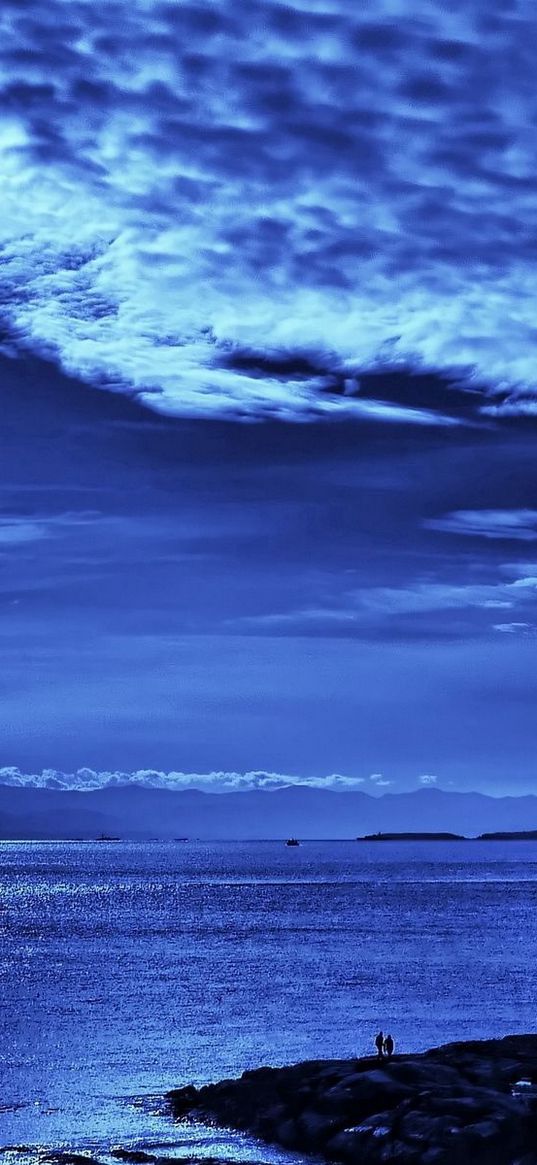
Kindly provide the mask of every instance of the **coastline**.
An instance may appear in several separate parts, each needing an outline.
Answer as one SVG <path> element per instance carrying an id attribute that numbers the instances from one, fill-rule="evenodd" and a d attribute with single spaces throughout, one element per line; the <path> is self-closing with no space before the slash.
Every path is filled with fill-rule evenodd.
<path id="1" fill-rule="evenodd" d="M 308 1061 L 281 1068 L 264 1067 L 247 1071 L 239 1078 L 196 1088 L 190 1085 L 167 1093 L 174 1118 L 210 1122 L 246 1132 L 270 1143 L 352 1165 L 371 1165 L 396 1159 L 402 1165 L 460 1165 L 465 1162 L 481 1165 L 537 1165 L 537 1035 L 523 1034 L 497 1039 L 451 1043 L 420 1053 L 394 1055 L 390 1061 L 372 1056 L 354 1060 Z"/>

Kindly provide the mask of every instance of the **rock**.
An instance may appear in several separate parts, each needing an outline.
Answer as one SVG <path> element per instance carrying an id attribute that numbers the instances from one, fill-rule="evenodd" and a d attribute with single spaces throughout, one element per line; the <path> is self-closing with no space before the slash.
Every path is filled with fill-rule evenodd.
<path id="1" fill-rule="evenodd" d="M 451 1139 L 459 1132 L 459 1126 L 456 1118 L 437 1116 L 432 1115 L 428 1112 L 418 1111 L 411 1111 L 404 1116 L 398 1128 L 399 1135 L 406 1141 L 429 1145 L 437 1143 L 441 1146 L 446 1139 Z"/>
<path id="2" fill-rule="evenodd" d="M 199 1096 L 198 1090 L 192 1085 L 188 1085 L 179 1089 L 175 1089 L 168 1093 L 168 1098 L 176 1116 L 188 1113 L 195 1107 Z"/>
<path id="3" fill-rule="evenodd" d="M 304 1110 L 297 1120 L 297 1125 L 303 1144 L 310 1149 L 315 1150 L 322 1146 L 337 1133 L 341 1126 L 337 1119 L 328 1117 L 313 1110 Z"/>
<path id="4" fill-rule="evenodd" d="M 275 1133 L 277 1142 L 284 1147 L 292 1149 L 300 1147 L 302 1142 L 299 1130 L 294 1120 L 287 1119 L 276 1126 Z"/>
<path id="5" fill-rule="evenodd" d="M 472 1095 L 438 1096 L 431 1094 L 428 1100 L 428 1108 L 434 1115 L 450 1115 L 455 1117 L 463 1123 L 472 1123 L 488 1112 L 491 1102 L 490 1093 L 485 1097 Z"/>
<path id="6" fill-rule="evenodd" d="M 449 1152 L 444 1148 L 437 1146 L 432 1146 L 425 1150 L 420 1159 L 420 1165 L 449 1165 Z"/>
<path id="7" fill-rule="evenodd" d="M 398 1061 L 394 1061 L 390 1066 L 390 1075 L 410 1088 L 421 1088 L 429 1091 L 433 1086 L 435 1091 L 439 1089 L 452 1089 L 460 1086 L 460 1074 L 454 1067 L 442 1063 L 428 1062 L 423 1059 L 417 1058 Z"/>
<path id="8" fill-rule="evenodd" d="M 131 1162 L 135 1165 L 142 1165 L 155 1161 L 155 1156 L 143 1150 L 127 1149 L 119 1147 L 111 1149 L 109 1155 L 118 1160 L 127 1162 Z"/>
<path id="9" fill-rule="evenodd" d="M 59 1150 L 52 1150 L 41 1157 L 41 1162 L 56 1162 L 60 1165 L 60 1161 L 64 1165 L 99 1165 L 98 1161 L 88 1154 Z"/>
<path id="10" fill-rule="evenodd" d="M 422 1165 L 423 1158 L 421 1150 L 417 1150 L 396 1138 L 383 1146 L 374 1156 L 370 1158 L 370 1165 L 376 1165 L 377 1162 L 395 1162 L 399 1165 Z M 361 1161 L 357 1161 L 355 1165 L 362 1165 Z"/>
<path id="11" fill-rule="evenodd" d="M 322 1112 L 336 1116 L 358 1118 L 367 1116 L 376 1111 L 395 1107 L 405 1099 L 411 1096 L 411 1089 L 381 1070 L 374 1070 L 346 1077 L 339 1085 L 332 1086 L 318 1098 L 318 1104 Z"/>
<path id="12" fill-rule="evenodd" d="M 255 1130 L 260 1136 L 269 1141 L 274 1139 L 277 1127 L 282 1123 L 286 1116 L 287 1109 L 283 1103 L 277 1103 L 263 1110 L 257 1116 Z"/>
<path id="13" fill-rule="evenodd" d="M 421 1054 L 397 1057 L 381 1065 L 372 1057 L 357 1061 L 313 1061 L 284 1068 L 268 1068 L 245 1072 L 240 1080 L 226 1081 L 198 1089 L 188 1086 L 169 1094 L 170 1103 L 178 1118 L 185 1115 L 243 1129 L 288 1148 L 323 1155 L 327 1160 L 353 1165 L 382 1165 L 386 1162 L 398 1162 L 402 1165 L 525 1165 L 537 1165 L 537 1111 L 532 1083 L 537 1080 L 537 1035 L 449 1045 Z M 527 1088 L 520 1088 L 520 1081 L 529 1081 Z"/>

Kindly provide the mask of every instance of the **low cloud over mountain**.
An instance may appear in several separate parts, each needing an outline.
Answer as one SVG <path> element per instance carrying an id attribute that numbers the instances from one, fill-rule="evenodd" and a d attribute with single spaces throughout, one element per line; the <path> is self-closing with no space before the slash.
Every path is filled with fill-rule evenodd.
<path id="1" fill-rule="evenodd" d="M 46 768 L 39 773 L 22 773 L 18 767 L 0 767 L 0 784 L 26 788 L 41 788 L 85 791 L 132 784 L 148 788 L 174 790 L 195 789 L 218 793 L 251 790 L 273 790 L 294 785 L 303 787 L 344 791 L 355 789 L 364 784 L 364 778 L 344 776 L 338 774 L 316 777 L 301 777 L 262 771 L 255 771 L 242 773 L 219 771 L 204 773 L 164 772 L 146 769 L 129 772 L 96 771 L 85 767 L 71 773 Z M 368 779 L 375 785 L 392 784 L 382 778 L 382 774 L 374 774 Z"/>

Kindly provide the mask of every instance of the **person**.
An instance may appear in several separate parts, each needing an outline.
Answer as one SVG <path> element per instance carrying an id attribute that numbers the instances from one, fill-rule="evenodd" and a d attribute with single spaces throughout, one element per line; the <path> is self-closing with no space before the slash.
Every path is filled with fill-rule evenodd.
<path id="1" fill-rule="evenodd" d="M 377 1049 L 378 1058 L 381 1060 L 383 1059 L 384 1042 L 384 1035 L 381 1029 L 375 1038 L 374 1042 Z"/>
<path id="2" fill-rule="evenodd" d="M 384 1038 L 383 1049 L 388 1059 L 391 1059 L 394 1051 L 394 1041 L 390 1033 Z"/>

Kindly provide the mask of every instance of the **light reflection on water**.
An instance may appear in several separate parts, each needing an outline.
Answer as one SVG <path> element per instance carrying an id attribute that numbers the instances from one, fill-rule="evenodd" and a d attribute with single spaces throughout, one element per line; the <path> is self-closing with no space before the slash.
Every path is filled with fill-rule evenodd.
<path id="1" fill-rule="evenodd" d="M 312 1057 L 344 1057 L 369 1052 L 372 1034 L 382 1025 L 395 1033 L 400 1048 L 415 1049 L 466 1036 L 486 1036 L 533 1029 L 537 984 L 536 843 L 371 843 L 309 843 L 292 850 L 278 843 L 235 844 L 169 843 L 5 843 L 0 846 L 0 1145 L 70 1145 L 101 1157 L 112 1144 L 147 1144 L 161 1138 L 176 1156 L 201 1155 L 264 1160 L 260 1146 L 210 1130 L 178 1130 L 150 1104 L 134 1104 L 131 1098 L 157 1095 L 178 1084 L 222 1078 L 266 1062 L 279 1064 Z"/>

